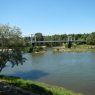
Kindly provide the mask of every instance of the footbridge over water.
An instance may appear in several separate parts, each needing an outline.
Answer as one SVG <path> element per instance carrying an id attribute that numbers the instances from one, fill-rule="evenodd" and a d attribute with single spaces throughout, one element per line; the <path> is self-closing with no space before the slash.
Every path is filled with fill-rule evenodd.
<path id="1" fill-rule="evenodd" d="M 70 48 L 72 44 L 72 42 L 87 42 L 85 40 L 81 41 L 83 40 L 71 40 L 73 41 L 69 40 L 70 41 L 66 40 L 63 40 L 59 41 L 38 41 L 26 42 L 29 43 L 35 44 L 36 47 L 37 43 L 43 43 L 56 42 L 61 42 L 65 43 L 68 42 L 69 44 L 68 48 L 69 47 Z"/>
<path id="2" fill-rule="evenodd" d="M 42 43 L 55 42 L 64 42 L 62 43 L 69 42 L 86 42 L 86 40 L 68 40 L 70 41 L 66 40 L 62 40 L 58 41 L 34 41 L 30 42 L 32 41 L 26 43 Z"/>
<path id="3" fill-rule="evenodd" d="M 36 41 L 36 35 L 35 35 L 36 34 L 31 34 L 31 40 L 32 41 L 26 43 L 30 43 L 35 44 L 36 47 L 37 43 L 49 43 L 54 42 L 52 43 L 57 42 L 61 42 L 65 43 L 68 42 L 69 43 L 69 47 L 71 47 L 72 42 L 86 42 L 86 40 L 72 40 L 72 36 L 70 36 L 69 37 L 68 35 L 68 40 L 64 40 L 56 41 Z M 32 40 L 33 39 L 32 36 L 34 35 L 35 36 L 35 41 Z M 69 40 L 70 37 L 71 37 L 71 40 Z"/>

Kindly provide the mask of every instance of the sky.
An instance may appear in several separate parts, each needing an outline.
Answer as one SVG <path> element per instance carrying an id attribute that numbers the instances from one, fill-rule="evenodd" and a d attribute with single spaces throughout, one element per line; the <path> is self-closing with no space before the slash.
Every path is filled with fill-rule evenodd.
<path id="1" fill-rule="evenodd" d="M 31 36 L 31 34 L 34 34 L 39 32 L 43 34 L 43 35 L 66 34 L 77 34 L 82 33 L 80 34 L 89 33 L 95 32 L 95 0 L 0 0 L 0 23 L 4 25 L 9 23 L 9 26 L 13 27 L 14 26 L 21 28 L 22 36 Z"/>

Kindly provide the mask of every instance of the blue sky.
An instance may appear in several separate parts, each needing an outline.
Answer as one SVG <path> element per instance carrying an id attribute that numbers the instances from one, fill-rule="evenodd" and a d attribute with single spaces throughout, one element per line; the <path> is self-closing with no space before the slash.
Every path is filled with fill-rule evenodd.
<path id="1" fill-rule="evenodd" d="M 9 23 L 10 26 L 16 26 L 20 28 L 23 36 L 28 36 L 35 33 L 40 32 L 44 35 L 64 34 L 75 34 L 79 33 L 83 34 L 84 33 L 88 33 L 95 32 L 95 0 L 0 0 L 0 23 L 5 24 Z"/>

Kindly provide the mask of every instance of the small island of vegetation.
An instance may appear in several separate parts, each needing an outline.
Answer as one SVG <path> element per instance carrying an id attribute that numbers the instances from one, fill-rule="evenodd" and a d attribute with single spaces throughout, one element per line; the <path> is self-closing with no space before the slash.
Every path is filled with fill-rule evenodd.
<path id="1" fill-rule="evenodd" d="M 44 53 L 45 52 L 45 48 L 44 48 L 41 46 L 32 46 L 31 42 L 30 44 L 27 45 L 27 47 L 25 47 L 25 52 L 28 53 L 33 53 L 31 52 L 38 53 Z"/>

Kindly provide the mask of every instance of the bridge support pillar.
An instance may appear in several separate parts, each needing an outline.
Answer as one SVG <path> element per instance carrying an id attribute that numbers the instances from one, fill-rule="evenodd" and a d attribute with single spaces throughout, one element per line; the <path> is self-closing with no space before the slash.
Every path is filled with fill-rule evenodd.
<path id="1" fill-rule="evenodd" d="M 36 33 L 35 36 L 35 46 L 37 46 L 36 39 Z"/>
<path id="2" fill-rule="evenodd" d="M 36 34 L 35 34 L 31 34 L 31 42 L 33 46 L 37 46 L 36 39 Z M 32 35 L 33 36 L 34 35 L 35 39 L 35 43 L 34 44 L 32 43 L 33 39 Z"/>
<path id="3" fill-rule="evenodd" d="M 34 46 L 37 46 L 37 43 L 35 43 Z"/>
<path id="4" fill-rule="evenodd" d="M 68 48 L 71 48 L 72 42 L 69 41 L 68 44 Z"/>

